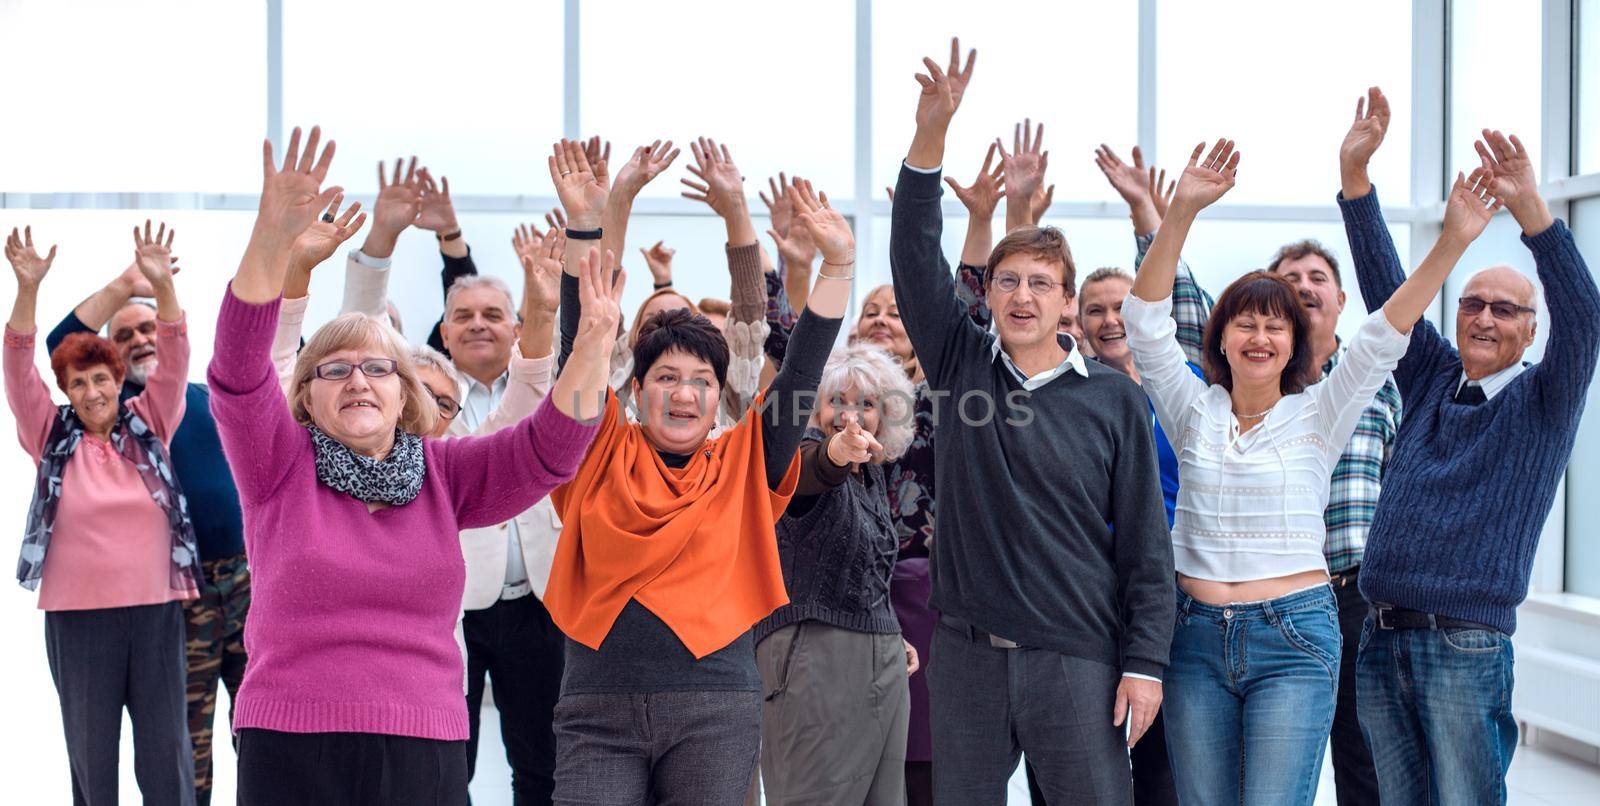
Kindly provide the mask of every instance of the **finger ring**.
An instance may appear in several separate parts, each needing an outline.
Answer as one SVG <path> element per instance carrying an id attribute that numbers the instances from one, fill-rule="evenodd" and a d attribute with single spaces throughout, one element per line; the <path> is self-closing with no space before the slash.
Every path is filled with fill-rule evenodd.
<path id="1" fill-rule="evenodd" d="M 324 213 L 321 219 L 325 222 L 332 223 L 336 220 L 332 213 Z"/>
<path id="2" fill-rule="evenodd" d="M 573 172 L 571 171 L 565 171 L 560 174 L 564 177 L 569 175 Z"/>

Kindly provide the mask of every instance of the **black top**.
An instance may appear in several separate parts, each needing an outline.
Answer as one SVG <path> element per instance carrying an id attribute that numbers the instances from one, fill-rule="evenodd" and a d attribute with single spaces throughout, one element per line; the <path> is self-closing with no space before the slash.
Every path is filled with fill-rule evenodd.
<path id="1" fill-rule="evenodd" d="M 1029 392 L 994 351 L 996 337 L 972 321 L 941 251 L 940 176 L 902 168 L 892 210 L 890 254 L 897 303 L 906 329 L 929 384 L 938 423 L 933 442 L 939 467 L 935 495 L 939 505 L 932 550 L 932 608 L 1014 641 L 1113 665 L 1121 670 L 1160 678 L 1167 664 L 1174 622 L 1175 577 L 1147 399 L 1131 378 L 1095 362 L 1085 362 L 1086 376 L 1071 369 Z"/>
<path id="2" fill-rule="evenodd" d="M 443 292 L 447 300 L 450 287 L 461 277 L 478 275 L 478 271 L 471 256 L 469 246 L 467 255 L 460 257 L 452 257 L 441 252 L 443 267 L 441 274 Z M 442 340 L 441 329 L 443 314 L 431 330 L 427 340 L 427 345 L 449 357 L 449 353 Z"/>

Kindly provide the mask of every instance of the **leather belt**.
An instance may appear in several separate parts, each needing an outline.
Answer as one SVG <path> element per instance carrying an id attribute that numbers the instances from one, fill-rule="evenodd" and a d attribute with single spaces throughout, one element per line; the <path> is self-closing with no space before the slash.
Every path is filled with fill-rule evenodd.
<path id="1" fill-rule="evenodd" d="M 1014 641 L 987 632 L 961 619 L 946 615 L 940 615 L 940 622 L 964 634 L 972 641 L 986 640 L 990 646 L 994 648 L 1011 650 L 1025 648 Z"/>
<path id="2" fill-rule="evenodd" d="M 1478 629 L 1499 632 L 1497 628 L 1482 623 L 1445 616 L 1384 604 L 1374 603 L 1371 609 L 1377 628 L 1386 630 L 1407 629 Z"/>
<path id="3" fill-rule="evenodd" d="M 531 582 L 525 581 L 512 585 L 505 585 L 503 588 L 499 598 L 502 601 L 508 601 L 522 598 L 532 593 Z"/>

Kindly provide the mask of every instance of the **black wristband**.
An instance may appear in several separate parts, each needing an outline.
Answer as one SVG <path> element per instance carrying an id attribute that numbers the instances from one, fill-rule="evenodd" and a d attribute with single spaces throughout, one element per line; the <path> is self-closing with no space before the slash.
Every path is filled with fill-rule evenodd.
<path id="1" fill-rule="evenodd" d="M 654 290 L 659 290 L 672 287 L 672 282 L 669 280 L 664 282 L 655 282 L 653 285 Z"/>
<path id="2" fill-rule="evenodd" d="M 436 233 L 436 237 L 441 243 L 460 239 L 462 236 L 462 230 L 458 228 L 447 234 L 442 234 Z"/>
<path id="3" fill-rule="evenodd" d="M 600 240 L 602 237 L 602 229 L 598 228 L 591 230 L 583 230 L 573 229 L 569 227 L 565 229 L 565 234 L 569 239 L 584 240 Z"/>

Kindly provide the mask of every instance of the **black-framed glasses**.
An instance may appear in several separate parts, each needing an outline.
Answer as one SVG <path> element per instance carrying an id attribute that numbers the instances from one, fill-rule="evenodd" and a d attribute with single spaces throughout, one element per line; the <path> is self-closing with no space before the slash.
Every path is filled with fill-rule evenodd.
<path id="1" fill-rule="evenodd" d="M 369 358 L 356 363 L 337 361 L 326 362 L 315 367 L 315 376 L 320 379 L 332 381 L 340 381 L 348 379 L 355 371 L 359 371 L 369 379 L 384 377 L 393 374 L 397 371 L 397 363 L 395 359 L 379 358 Z"/>
<path id="2" fill-rule="evenodd" d="M 439 394 L 424 384 L 425 387 L 433 397 L 436 403 L 440 417 L 446 420 L 452 420 L 461 410 L 461 406 L 459 402 L 451 396 Z"/>
<path id="3" fill-rule="evenodd" d="M 1044 295 L 1049 293 L 1058 286 L 1065 286 L 1063 282 L 1055 281 L 1046 276 L 1037 274 L 1027 277 L 1027 284 L 1030 292 L 1037 295 Z M 1010 272 L 998 272 L 993 276 L 992 281 L 995 287 L 1006 293 L 1014 292 L 1019 288 L 1023 281 L 1017 274 Z"/>
<path id="4" fill-rule="evenodd" d="M 1534 308 L 1524 306 L 1508 301 L 1496 301 L 1492 302 L 1476 297 L 1469 296 L 1458 299 L 1458 306 L 1459 312 L 1469 317 L 1476 316 L 1482 312 L 1485 307 L 1489 308 L 1493 317 L 1498 320 L 1508 321 L 1514 319 L 1521 314 L 1534 313 Z"/>

